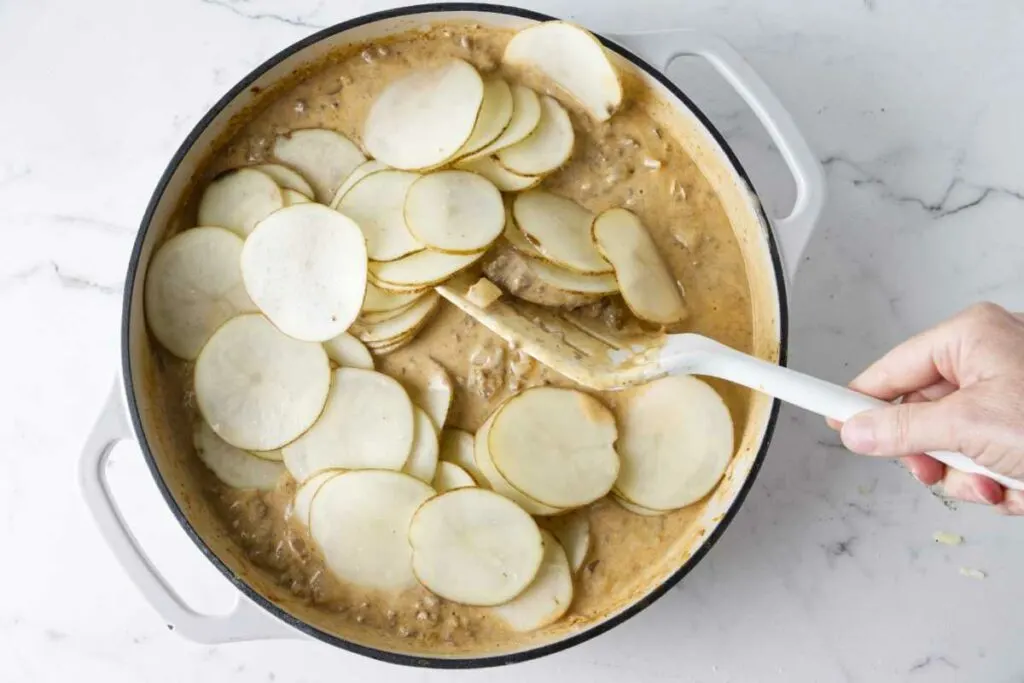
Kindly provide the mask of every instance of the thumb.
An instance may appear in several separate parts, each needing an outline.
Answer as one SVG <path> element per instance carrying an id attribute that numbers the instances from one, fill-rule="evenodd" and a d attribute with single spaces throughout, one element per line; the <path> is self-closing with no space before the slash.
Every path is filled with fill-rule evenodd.
<path id="1" fill-rule="evenodd" d="M 953 428 L 957 417 L 951 400 L 945 399 L 933 402 L 906 403 L 878 408 L 861 413 L 847 420 L 841 430 L 841 437 L 845 446 L 856 453 L 889 457 L 899 457 L 934 450 L 958 450 Z"/>

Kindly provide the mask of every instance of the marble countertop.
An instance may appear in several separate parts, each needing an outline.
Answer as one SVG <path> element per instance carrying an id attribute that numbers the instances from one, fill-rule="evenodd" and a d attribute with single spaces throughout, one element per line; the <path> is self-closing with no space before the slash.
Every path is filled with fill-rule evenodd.
<path id="1" fill-rule="evenodd" d="M 1023 674 L 1024 523 L 967 506 L 949 508 L 895 465 L 850 456 L 818 418 L 786 409 L 765 467 L 741 512 L 716 547 L 682 584 L 644 613 L 596 640 L 539 661 L 484 673 L 432 672 L 391 667 L 315 643 L 278 641 L 212 647 L 192 644 L 171 633 L 125 578 L 82 506 L 74 475 L 78 449 L 115 374 L 122 280 L 135 229 L 160 172 L 188 130 L 227 88 L 270 54 L 322 26 L 390 4 L 388 0 L 182 0 L 175 2 L 37 0 L 0 3 L 0 79 L 6 90 L 0 113 L 0 320 L 4 320 L 0 479 L 0 586 L 0 680 L 12 683 L 71 680 L 138 681 L 433 681 L 450 680 L 621 681 L 1021 681 Z M 1024 138 L 1021 134 L 1024 5 L 1015 0 L 929 2 L 925 0 L 689 0 L 594 0 L 524 0 L 525 5 L 608 31 L 687 26 L 723 35 L 745 55 L 789 108 L 826 166 L 831 198 L 794 284 L 791 358 L 794 366 L 843 381 L 895 342 L 980 298 L 1024 310 Z M 124 446 L 113 464 L 114 486 L 143 542 L 186 597 L 204 610 L 226 610 L 233 602 L 232 588 L 198 554 L 161 503 L 134 447 Z M 740 154 L 771 206 L 781 207 L 792 197 L 779 160 L 752 118 L 702 64 L 684 64 L 670 74 L 706 108 Z M 932 541 L 936 530 L 962 534 L 965 544 L 954 548 Z M 984 571 L 982 581 L 960 575 L 964 567 Z"/>

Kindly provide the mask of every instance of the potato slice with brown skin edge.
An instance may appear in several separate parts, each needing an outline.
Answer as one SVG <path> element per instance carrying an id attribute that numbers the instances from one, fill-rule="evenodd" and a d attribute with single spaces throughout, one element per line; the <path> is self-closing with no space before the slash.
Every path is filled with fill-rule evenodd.
<path id="1" fill-rule="evenodd" d="M 435 493 L 430 486 L 408 475 L 399 472 L 374 470 L 344 472 L 324 483 L 314 497 L 310 510 L 310 534 L 319 548 L 330 571 L 343 582 L 371 589 L 399 592 L 416 586 L 416 578 L 411 569 L 412 550 L 408 542 L 408 530 L 413 514 Z"/>
<path id="2" fill-rule="evenodd" d="M 496 153 L 499 163 L 507 169 L 515 173 L 526 176 L 533 176 L 551 173 L 566 163 L 572 155 L 575 142 L 575 135 L 569 115 L 557 101 L 547 96 L 541 96 L 541 119 L 536 129 L 525 139 Z"/>
<path id="3" fill-rule="evenodd" d="M 506 45 L 503 62 L 507 64 L 529 67 L 540 71 L 581 104 L 594 119 L 605 122 L 619 108 L 624 93 L 618 73 L 598 39 L 582 28 L 565 22 L 551 21 L 537 24 L 519 31 Z"/>
<path id="4" fill-rule="evenodd" d="M 158 342 L 172 354 L 185 360 L 194 360 L 212 334 L 225 322 L 237 314 L 258 311 L 245 289 L 239 264 L 244 241 L 234 233 L 223 228 L 201 227 L 180 232 L 158 248 L 150 263 L 145 286 L 145 313 L 149 327 Z"/>
<path id="5" fill-rule="evenodd" d="M 668 376 L 630 390 L 617 411 L 622 432 L 618 444 L 622 465 L 615 487 L 616 493 L 627 501 L 651 510 L 672 510 L 693 504 L 712 491 L 724 473 L 734 452 L 734 430 L 728 408 L 715 390 L 701 380 L 687 376 Z"/>
<path id="6" fill-rule="evenodd" d="M 314 190 L 300 173 L 290 168 L 280 164 L 271 163 L 267 163 L 251 167 L 266 174 L 280 187 L 282 191 L 290 190 L 302 195 L 310 201 L 314 196 Z"/>
<path id="7" fill-rule="evenodd" d="M 511 485 L 495 467 L 492 461 L 488 446 L 490 429 L 495 413 L 484 423 L 477 432 L 474 438 L 474 461 L 478 469 L 483 475 L 490 488 L 514 502 L 532 515 L 545 516 L 561 514 L 565 510 L 545 505 L 532 499 Z"/>
<path id="8" fill-rule="evenodd" d="M 348 191 L 364 178 L 372 173 L 383 170 L 389 170 L 388 166 L 377 160 L 369 159 L 356 168 L 344 181 L 338 188 L 333 198 L 330 203 L 331 208 L 338 209 L 338 206 Z"/>
<path id="9" fill-rule="evenodd" d="M 390 341 L 419 328 L 436 309 L 439 304 L 439 296 L 435 293 L 431 292 L 415 303 L 409 308 L 392 318 L 379 323 L 366 325 L 358 323 L 352 327 L 352 333 L 361 341 L 365 343 L 374 343 Z"/>
<path id="10" fill-rule="evenodd" d="M 588 504 L 606 495 L 615 483 L 620 468 L 618 455 L 613 446 L 618 435 L 613 414 L 594 397 L 579 391 L 552 387 L 533 387 L 509 399 L 496 413 L 489 431 L 488 446 L 493 465 L 508 483 L 529 497 L 551 507 L 572 508 Z"/>
<path id="11" fill-rule="evenodd" d="M 613 272 L 613 266 L 605 260 L 593 243 L 590 230 L 594 217 L 589 211 L 570 199 L 541 190 L 534 189 L 517 195 L 512 207 L 515 224 L 546 259 L 565 268 L 585 274 L 600 274 Z"/>
<path id="12" fill-rule="evenodd" d="M 661 516 L 669 513 L 671 511 L 664 511 L 654 510 L 637 505 L 625 499 L 613 491 L 611 496 L 615 503 L 624 509 L 634 514 L 650 517 Z"/>
<path id="13" fill-rule="evenodd" d="M 589 552 L 591 539 L 589 519 L 585 510 L 577 510 L 567 514 L 543 519 L 542 527 L 550 531 L 558 540 L 565 552 L 573 572 L 577 573 L 583 565 Z"/>
<path id="14" fill-rule="evenodd" d="M 619 285 L 615 277 L 610 274 L 589 275 L 576 272 L 542 260 L 531 259 L 529 266 L 538 277 L 551 286 L 564 291 L 581 294 L 593 294 L 608 295 L 619 291 Z"/>
<path id="15" fill-rule="evenodd" d="M 373 371 L 343 367 L 334 370 L 330 393 L 322 413 L 311 428 L 283 449 L 285 461 L 308 475 L 326 469 L 379 469 L 402 470 L 411 452 L 414 438 L 414 407 L 403 387 L 394 379 Z"/>
<path id="16" fill-rule="evenodd" d="M 346 332 L 323 343 L 329 359 L 340 366 L 374 370 L 374 365 L 372 357 L 368 350 L 357 338 Z"/>
<path id="17" fill-rule="evenodd" d="M 396 293 L 383 290 L 373 282 L 368 282 L 366 292 L 361 310 L 362 314 L 395 311 L 404 308 L 413 303 L 425 292 L 426 288 L 419 292 L 401 293 Z"/>
<path id="18" fill-rule="evenodd" d="M 460 488 L 476 487 L 477 485 L 473 477 L 460 466 L 448 461 L 439 461 L 432 486 L 438 493 L 442 493 Z"/>
<path id="19" fill-rule="evenodd" d="M 511 601 L 493 608 L 492 612 L 515 632 L 526 632 L 536 630 L 552 624 L 563 616 L 569 609 L 573 596 L 572 572 L 565 551 L 551 532 L 541 529 L 544 549 L 541 565 L 534 579 L 524 591 Z"/>
<path id="20" fill-rule="evenodd" d="M 321 344 L 300 341 L 287 336 L 259 314 L 245 314 L 229 320 L 213 334 L 197 358 L 194 371 L 196 407 L 216 433 L 227 442 L 241 449 L 267 451 L 279 448 L 300 436 L 316 421 L 326 402 L 331 383 L 328 357 Z"/>
<path id="21" fill-rule="evenodd" d="M 219 176 L 206 187 L 200 200 L 197 221 L 202 226 L 218 226 L 232 231 L 244 238 L 253 230 L 257 223 L 284 206 L 284 199 L 279 187 L 268 175 L 251 168 L 244 168 L 230 171 Z"/>
<path id="22" fill-rule="evenodd" d="M 371 106 L 363 130 L 363 143 L 373 157 L 396 169 L 425 170 L 442 165 L 455 156 L 472 135 L 484 97 L 484 83 L 474 67 L 461 59 L 452 59 L 441 64 L 419 68 L 388 84 Z"/>
<path id="23" fill-rule="evenodd" d="M 462 157 L 477 151 L 495 140 L 508 125 L 512 117 L 514 109 L 514 102 L 511 90 L 508 84 L 502 78 L 492 78 L 484 82 L 483 101 L 471 136 L 454 157 Z"/>
<path id="24" fill-rule="evenodd" d="M 526 176 L 518 174 L 504 167 L 492 156 L 486 156 L 465 161 L 461 161 L 456 164 L 457 168 L 479 174 L 491 182 L 502 192 L 520 192 L 531 188 L 543 181 L 543 176 Z"/>
<path id="25" fill-rule="evenodd" d="M 461 488 L 439 495 L 426 502 L 414 513 L 407 536 L 412 549 L 412 567 L 417 579 L 430 590 L 445 599 L 463 604 L 481 606 L 499 605 L 514 598 L 525 590 L 539 570 L 544 552 L 541 533 L 533 519 L 515 503 L 491 491 L 478 488 Z"/>
<path id="26" fill-rule="evenodd" d="M 350 219 L 320 204 L 308 203 L 283 208 L 263 220 L 246 240 L 241 256 L 241 267 L 246 289 L 253 301 L 275 325 L 288 335 L 307 341 L 323 342 L 345 332 L 357 317 L 364 298 L 367 275 L 365 243 L 359 227 Z"/>
<path id="27" fill-rule="evenodd" d="M 296 490 L 290 510 L 290 516 L 298 520 L 304 528 L 309 529 L 309 512 L 314 497 L 322 485 L 345 470 L 339 469 L 335 470 L 325 470 L 317 473 L 300 484 Z"/>
<path id="28" fill-rule="evenodd" d="M 297 204 L 303 204 L 313 202 L 310 198 L 292 189 L 282 189 L 282 194 L 284 201 L 284 206 L 291 206 Z"/>
<path id="29" fill-rule="evenodd" d="M 447 254 L 429 249 L 403 257 L 395 261 L 383 262 L 374 261 L 370 263 L 369 270 L 373 275 L 378 286 L 386 289 L 394 287 L 396 291 L 407 291 L 439 284 L 457 272 L 470 266 L 483 256 L 483 251 L 472 254 Z"/>
<path id="30" fill-rule="evenodd" d="M 481 149 L 467 156 L 464 160 L 470 160 L 485 157 L 493 154 L 499 150 L 517 143 L 529 136 L 538 126 L 541 116 L 541 108 L 539 96 L 532 90 L 522 85 L 513 84 L 511 88 L 513 103 L 513 115 L 507 126 L 496 139 Z"/>
<path id="31" fill-rule="evenodd" d="M 286 470 L 280 462 L 260 458 L 248 452 L 232 446 L 219 437 L 203 419 L 196 421 L 193 438 L 193 442 L 198 457 L 214 474 L 223 483 L 233 488 L 267 490 L 273 489 Z"/>
<path id="32" fill-rule="evenodd" d="M 443 366 L 431 358 L 421 358 L 415 360 L 413 365 L 409 366 L 409 377 L 415 377 L 420 381 L 406 380 L 407 390 L 415 404 L 424 409 L 437 431 L 444 428 L 454 397 L 454 386 L 450 376 Z"/>
<path id="33" fill-rule="evenodd" d="M 366 160 L 360 149 L 343 134 L 327 129 L 301 129 L 276 137 L 272 151 L 274 157 L 303 175 L 313 189 L 316 201 L 326 205 L 330 203 L 337 189 L 352 172 Z"/>
<path id="34" fill-rule="evenodd" d="M 504 207 L 501 195 L 493 183 L 482 176 L 467 171 L 447 170 L 424 175 L 409 186 L 404 205 L 404 221 L 415 240 L 434 250 L 454 254 L 472 254 L 484 250 L 499 237 L 504 226 Z"/>
<path id="35" fill-rule="evenodd" d="M 477 485 L 487 488 L 490 487 L 487 479 L 476 465 L 474 454 L 474 435 L 461 429 L 447 428 L 442 431 L 440 439 L 440 460 L 457 465 L 471 476 Z"/>
<path id="36" fill-rule="evenodd" d="M 357 223 L 362 231 L 366 241 L 366 250 L 369 258 L 376 261 L 392 261 L 424 249 L 425 245 L 410 231 L 404 212 L 409 189 L 421 179 L 420 174 L 395 170 L 381 170 L 369 174 L 359 181 L 346 193 L 337 206 L 337 210 Z"/>
<path id="37" fill-rule="evenodd" d="M 594 242 L 603 257 L 613 265 L 623 299 L 634 315 L 643 320 L 663 325 L 679 323 L 687 317 L 687 311 L 679 287 L 646 229 L 634 214 L 624 209 L 618 208 L 605 211 L 597 216 L 591 229 Z"/>
<path id="38" fill-rule="evenodd" d="M 437 430 L 431 418 L 424 409 L 417 405 L 414 409 L 415 413 L 415 435 L 411 454 L 404 467 L 403 471 L 428 484 L 432 483 L 437 470 L 439 449 Z"/>

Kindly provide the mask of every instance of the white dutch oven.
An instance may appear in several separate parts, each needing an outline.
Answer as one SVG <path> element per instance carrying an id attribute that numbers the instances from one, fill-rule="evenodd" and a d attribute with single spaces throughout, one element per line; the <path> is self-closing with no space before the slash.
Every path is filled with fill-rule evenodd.
<path id="1" fill-rule="evenodd" d="M 526 646 L 462 656 L 427 656 L 322 631 L 311 614 L 285 606 L 280 589 L 247 560 L 209 511 L 194 479 L 182 464 L 191 454 L 180 433 L 169 425 L 162 405 L 145 389 L 154 374 L 154 359 L 142 311 L 142 292 L 148 261 L 168 228 L 171 214 L 180 202 L 199 163 L 233 118 L 254 101 L 255 93 L 279 81 L 298 68 L 344 46 L 379 39 L 435 22 L 460 20 L 514 29 L 551 18 L 518 8 L 472 4 L 438 4 L 396 9 L 360 17 L 324 30 L 293 45 L 258 67 L 220 100 L 187 137 L 160 180 L 140 227 L 126 277 L 122 324 L 122 371 L 82 452 L 80 476 L 85 498 L 106 540 L 138 588 L 170 626 L 189 639 L 207 643 L 279 638 L 312 639 L 387 661 L 420 666 L 466 668 L 524 661 L 563 649 L 595 636 L 637 613 L 682 579 L 716 541 L 740 506 L 767 451 L 779 404 L 764 397 L 756 398 L 737 455 L 698 523 L 699 532 L 686 538 L 644 580 L 645 589 L 590 622 Z M 825 192 L 823 171 L 791 119 L 764 83 L 731 47 L 719 39 L 687 31 L 662 31 L 602 37 L 620 67 L 640 74 L 669 109 L 680 140 L 719 195 L 737 235 L 753 291 L 755 355 L 784 365 L 787 333 L 786 286 L 822 208 Z M 110 494 L 105 474 L 106 461 L 115 443 L 128 439 L 136 440 L 169 507 L 198 548 L 241 592 L 235 609 L 225 617 L 195 613 L 173 591 L 133 537 Z M 706 58 L 752 108 L 779 149 L 795 179 L 798 197 L 789 216 L 768 221 L 746 174 L 718 132 L 685 95 L 662 74 L 673 60 L 690 54 Z"/>

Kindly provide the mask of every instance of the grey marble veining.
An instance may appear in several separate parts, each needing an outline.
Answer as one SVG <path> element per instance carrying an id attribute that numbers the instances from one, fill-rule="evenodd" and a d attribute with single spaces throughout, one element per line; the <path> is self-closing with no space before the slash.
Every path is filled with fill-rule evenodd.
<path id="1" fill-rule="evenodd" d="M 5 321 L 0 464 L 0 535 L 7 551 L 0 565 L 0 681 L 88 681 L 437 681 L 474 676 L 393 668 L 313 643 L 277 641 L 212 647 L 189 643 L 170 632 L 130 585 L 84 512 L 73 477 L 77 451 L 116 369 L 121 282 L 136 227 L 162 168 L 193 124 L 225 90 L 266 57 L 319 27 L 391 4 L 380 0 L 186 0 L 169 3 L 37 1 L 0 3 L 0 78 L 6 93 L 0 112 L 0 320 Z M 826 167 L 831 197 L 791 290 L 793 365 L 844 382 L 894 343 L 981 298 L 1024 310 L 1024 139 L 1021 133 L 1024 5 L 1013 0 L 931 2 L 887 0 L 712 0 L 631 2 L 530 1 L 526 6 L 611 31 L 687 26 L 723 35 L 747 57 L 792 112 Z M 1021 681 L 1023 676 L 1024 523 L 969 506 L 947 506 L 893 464 L 852 457 L 819 418 L 785 409 L 769 457 L 745 505 L 722 540 L 682 584 L 640 616 L 590 643 L 537 662 L 475 675 L 495 681 L 807 681 Z M 116 490 L 146 547 L 189 600 L 207 610 L 229 609 L 234 590 L 198 555 L 163 506 L 132 445 L 126 445 L 113 466 Z M 671 74 L 724 130 L 772 211 L 783 213 L 793 191 L 773 148 L 735 96 L 698 63 L 673 65 Z M 931 535 L 940 529 L 964 536 L 961 547 L 936 544 Z M 961 567 L 985 571 L 982 581 L 960 575 Z"/>

